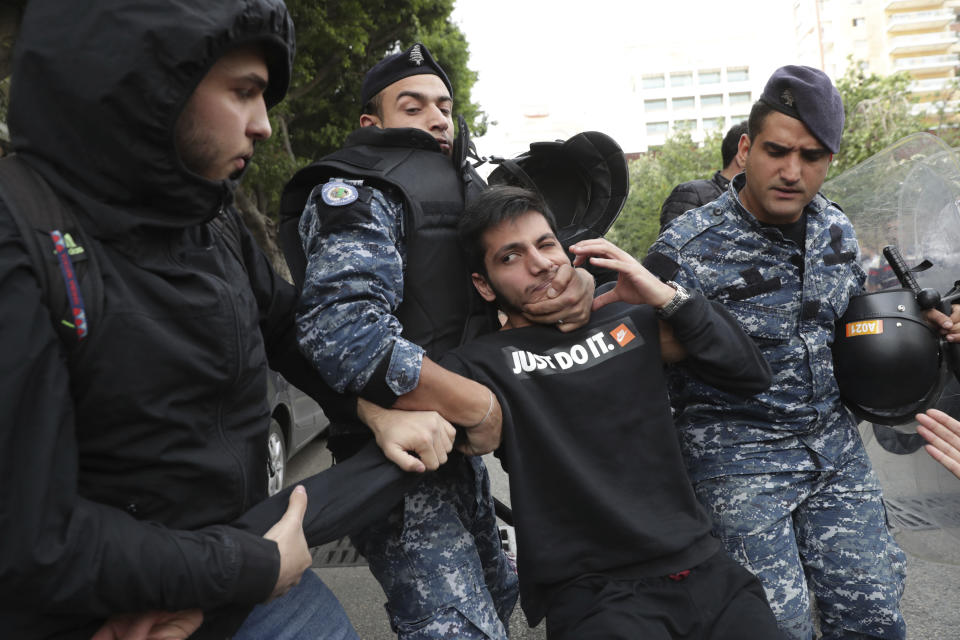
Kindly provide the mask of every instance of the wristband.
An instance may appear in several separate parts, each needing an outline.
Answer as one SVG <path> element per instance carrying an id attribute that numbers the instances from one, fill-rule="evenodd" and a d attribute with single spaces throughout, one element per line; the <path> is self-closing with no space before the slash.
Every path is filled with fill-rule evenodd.
<path id="1" fill-rule="evenodd" d="M 489 405 L 487 410 L 485 414 L 481 420 L 475 424 L 471 426 L 464 428 L 471 429 L 477 427 L 484 423 L 490 415 L 492 411 L 494 403 L 494 394 L 488 389 L 490 397 Z"/>

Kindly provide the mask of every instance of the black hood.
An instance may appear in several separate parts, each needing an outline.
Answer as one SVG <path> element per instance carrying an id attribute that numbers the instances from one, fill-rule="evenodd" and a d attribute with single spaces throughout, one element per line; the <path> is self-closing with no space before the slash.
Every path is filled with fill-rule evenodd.
<path id="1" fill-rule="evenodd" d="M 62 193 L 75 202 L 94 235 L 104 238 L 120 236 L 137 227 L 183 228 L 207 221 L 232 199 L 234 180 L 210 181 L 188 171 L 179 160 L 174 145 L 174 123 L 198 83 L 226 51 L 241 44 L 260 43 L 265 51 L 270 78 L 266 98 L 268 108 L 280 100 L 288 89 L 294 45 L 292 23 L 282 0 L 29 0 L 15 50 L 8 124 L 14 149 Z"/>

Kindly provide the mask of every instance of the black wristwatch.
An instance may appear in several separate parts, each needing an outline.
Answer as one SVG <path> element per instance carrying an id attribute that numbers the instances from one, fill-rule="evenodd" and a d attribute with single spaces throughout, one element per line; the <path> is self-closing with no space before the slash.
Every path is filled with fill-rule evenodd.
<path id="1" fill-rule="evenodd" d="M 665 283 L 676 290 L 674 297 L 665 305 L 656 311 L 657 315 L 662 319 L 667 319 L 674 315 L 681 306 L 690 299 L 690 294 L 680 285 L 672 280 Z"/>

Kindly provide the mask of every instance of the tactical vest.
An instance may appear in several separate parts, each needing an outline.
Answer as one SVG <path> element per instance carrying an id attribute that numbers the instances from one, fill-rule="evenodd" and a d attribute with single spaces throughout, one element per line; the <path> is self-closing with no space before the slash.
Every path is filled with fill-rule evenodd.
<path id="1" fill-rule="evenodd" d="M 469 163 L 464 163 L 463 173 L 457 171 L 451 158 L 441 153 L 435 140 L 425 132 L 415 129 L 385 129 L 366 127 L 354 131 L 347 139 L 344 147 L 298 172 L 285 187 L 281 202 L 281 244 L 297 286 L 302 287 L 305 263 L 297 227 L 301 214 L 312 189 L 334 177 L 357 178 L 391 196 L 402 198 L 406 213 L 403 230 L 407 253 L 402 302 L 394 314 L 403 326 L 402 337 L 423 347 L 430 358 L 436 360 L 450 349 L 494 327 L 490 310 L 475 291 L 457 239 L 456 227 L 466 203 L 486 186 Z"/>

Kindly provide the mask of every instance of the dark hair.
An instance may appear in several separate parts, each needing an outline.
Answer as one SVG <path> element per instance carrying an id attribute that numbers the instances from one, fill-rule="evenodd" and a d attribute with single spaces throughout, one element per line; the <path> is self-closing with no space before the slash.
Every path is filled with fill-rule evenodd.
<path id="1" fill-rule="evenodd" d="M 765 102 L 758 100 L 753 104 L 748 121 L 748 136 L 752 144 L 757 135 L 761 132 L 767 116 L 775 110 Z"/>
<path id="2" fill-rule="evenodd" d="M 531 211 L 541 213 L 547 221 L 553 234 L 557 233 L 556 223 L 541 197 L 533 191 L 514 186 L 502 185 L 494 185 L 486 189 L 467 206 L 458 223 L 458 237 L 466 258 L 467 265 L 471 272 L 476 272 L 486 275 L 484 260 L 486 249 L 483 243 L 483 233 L 505 221 L 516 219 Z"/>
<path id="3" fill-rule="evenodd" d="M 722 165 L 723 169 L 727 168 L 734 159 L 738 151 L 739 141 L 742 135 L 747 132 L 748 126 L 748 122 L 746 120 L 732 126 L 728 131 L 724 137 L 721 145 Z"/>
<path id="4" fill-rule="evenodd" d="M 383 95 L 382 91 L 374 95 L 362 108 L 361 114 L 373 115 L 382 121 L 383 119 Z"/>

